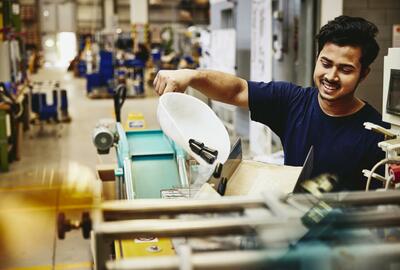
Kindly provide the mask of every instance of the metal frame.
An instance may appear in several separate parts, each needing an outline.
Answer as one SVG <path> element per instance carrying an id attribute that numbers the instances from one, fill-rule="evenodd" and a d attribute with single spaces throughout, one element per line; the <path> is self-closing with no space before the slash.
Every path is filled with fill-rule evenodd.
<path id="1" fill-rule="evenodd" d="M 141 237 L 189 237 L 251 234 L 267 232 L 271 229 L 279 229 L 283 227 L 291 231 L 298 229 L 306 230 L 300 218 L 304 212 L 296 210 L 289 217 L 254 218 L 241 215 L 233 217 L 224 217 L 213 219 L 206 218 L 193 220 L 175 219 L 164 219 L 168 216 L 172 217 L 184 213 L 202 213 L 237 212 L 241 213 L 247 209 L 256 208 L 270 208 L 268 202 L 262 199 L 253 199 L 241 197 L 226 198 L 215 200 L 167 200 L 145 199 L 130 201 L 111 201 L 103 203 L 94 212 L 94 224 L 92 235 L 94 251 L 95 267 L 100 270 L 109 269 L 178 269 L 179 257 L 163 257 L 156 260 L 153 256 L 151 261 L 145 258 L 114 261 L 110 260 L 111 246 L 114 240 Z M 311 207 L 321 201 L 337 206 L 353 206 L 400 205 L 400 191 L 388 191 L 386 192 L 359 192 L 331 193 L 325 194 L 319 199 L 306 194 L 292 195 L 279 200 L 282 204 L 292 208 L 292 201 Z M 273 261 L 276 255 L 276 250 L 261 250 L 257 251 L 233 251 L 221 253 L 192 255 L 191 262 L 193 266 L 203 269 L 212 269 L 219 267 L 226 269 L 238 269 L 244 265 L 257 269 Z M 339 228 L 358 228 L 400 226 L 400 219 L 399 210 L 394 209 L 382 213 L 375 211 L 364 212 L 359 214 L 343 215 L 335 222 Z M 329 258 L 342 259 L 338 257 L 344 249 L 350 254 L 369 256 L 376 255 L 376 243 L 371 243 L 371 247 L 365 244 L 361 245 L 361 252 L 352 246 L 348 247 L 340 246 L 330 250 Z M 386 256 L 398 256 L 400 252 L 398 243 L 393 244 L 379 244 L 379 251 Z M 300 253 L 292 253 L 289 258 L 300 259 Z M 219 255 L 230 259 L 217 261 Z M 229 261 L 234 258 L 235 262 L 233 266 Z M 304 249 L 312 255 L 311 249 Z"/>

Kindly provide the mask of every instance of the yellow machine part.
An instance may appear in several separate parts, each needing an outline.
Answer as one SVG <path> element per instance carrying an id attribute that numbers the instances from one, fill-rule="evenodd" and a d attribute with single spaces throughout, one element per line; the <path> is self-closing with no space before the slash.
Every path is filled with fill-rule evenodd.
<path id="1" fill-rule="evenodd" d="M 129 113 L 128 116 L 125 127 L 126 132 L 127 131 L 138 130 L 142 130 L 146 129 L 146 123 L 144 117 L 142 113 L 132 112 L 134 113 Z"/>
<path id="2" fill-rule="evenodd" d="M 149 241 L 138 241 L 137 239 L 131 240 L 133 239 L 127 240 L 117 240 L 113 243 L 115 243 L 115 247 L 116 259 L 137 257 L 156 256 L 170 256 L 176 254 L 174 249 L 170 238 L 156 238 Z"/>
<path id="3" fill-rule="evenodd" d="M 70 163 L 61 165 L 58 160 L 55 164 L 47 164 L 42 167 L 34 167 L 7 173 L 1 174 L 0 191 L 0 265 L 5 262 L 10 265 L 20 265 L 21 260 L 29 261 L 47 257 L 48 253 L 42 252 L 54 247 L 50 240 L 55 228 L 57 214 L 62 211 L 68 216 L 78 216 L 83 211 L 90 211 L 94 204 L 97 181 L 90 168 L 77 164 Z M 44 242 L 38 248 L 36 243 L 39 239 Z M 50 265 L 40 269 L 54 269 Z M 83 266 L 77 267 L 73 269 L 83 269 Z M 55 269 L 61 269 L 60 265 Z M 67 266 L 72 270 L 72 266 Z"/>

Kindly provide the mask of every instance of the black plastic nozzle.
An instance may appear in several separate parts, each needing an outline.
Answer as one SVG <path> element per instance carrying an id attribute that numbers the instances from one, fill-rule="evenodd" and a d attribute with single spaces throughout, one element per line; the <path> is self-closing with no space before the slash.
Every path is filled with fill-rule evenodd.
<path id="1" fill-rule="evenodd" d="M 218 151 L 205 146 L 204 145 L 203 150 L 215 156 L 218 156 Z"/>
<path id="2" fill-rule="evenodd" d="M 204 143 L 197 141 L 193 139 L 189 139 L 189 145 L 191 150 L 205 160 L 207 163 L 212 164 L 216 160 L 218 153 L 218 151 L 205 146 Z"/>
<path id="3" fill-rule="evenodd" d="M 202 159 L 204 160 L 208 163 L 210 164 L 214 163 L 215 159 L 216 161 L 216 156 L 213 155 L 207 152 L 202 150 L 200 153 L 200 157 L 204 158 Z"/>
<path id="4" fill-rule="evenodd" d="M 193 139 L 189 139 L 189 144 L 192 145 L 196 145 L 201 148 L 202 148 L 204 147 L 204 143 L 197 141 Z"/>
<path id="5" fill-rule="evenodd" d="M 200 155 L 200 154 L 202 150 L 202 148 L 196 144 L 189 144 L 191 150 L 198 155 Z"/>

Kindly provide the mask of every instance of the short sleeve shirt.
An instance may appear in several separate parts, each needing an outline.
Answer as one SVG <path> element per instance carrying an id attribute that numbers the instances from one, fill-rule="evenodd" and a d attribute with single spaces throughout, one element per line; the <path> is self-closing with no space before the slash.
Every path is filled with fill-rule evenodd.
<path id="1" fill-rule="evenodd" d="M 314 164 L 312 177 L 325 173 L 337 175 L 339 182 L 337 190 L 361 190 L 365 188 L 366 180 L 362 175 L 362 169 L 371 169 L 373 165 L 384 157 L 384 153 L 377 145 L 384 137 L 364 128 L 363 123 L 370 122 L 388 127 L 386 123 L 382 122 L 380 113 L 367 103 L 358 111 L 354 114 L 342 117 L 332 117 L 323 112 L 318 101 L 318 89 L 314 87 L 305 88 L 286 82 L 272 82 L 266 83 L 249 81 L 249 107 L 252 120 L 265 124 L 273 130 L 280 138 L 283 146 L 285 165 L 299 166 L 303 165 L 309 149 L 314 145 Z"/>

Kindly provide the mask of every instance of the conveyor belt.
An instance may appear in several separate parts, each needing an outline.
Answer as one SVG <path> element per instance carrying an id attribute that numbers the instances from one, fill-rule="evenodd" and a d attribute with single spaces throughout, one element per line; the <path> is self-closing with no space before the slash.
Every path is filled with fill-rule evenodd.
<path id="1" fill-rule="evenodd" d="M 130 151 L 133 183 L 133 187 L 135 194 L 135 198 L 160 198 L 160 190 L 174 188 L 180 186 L 179 175 L 174 149 L 167 137 L 163 134 L 161 130 L 145 130 L 143 131 L 128 132 L 126 133 Z"/>

